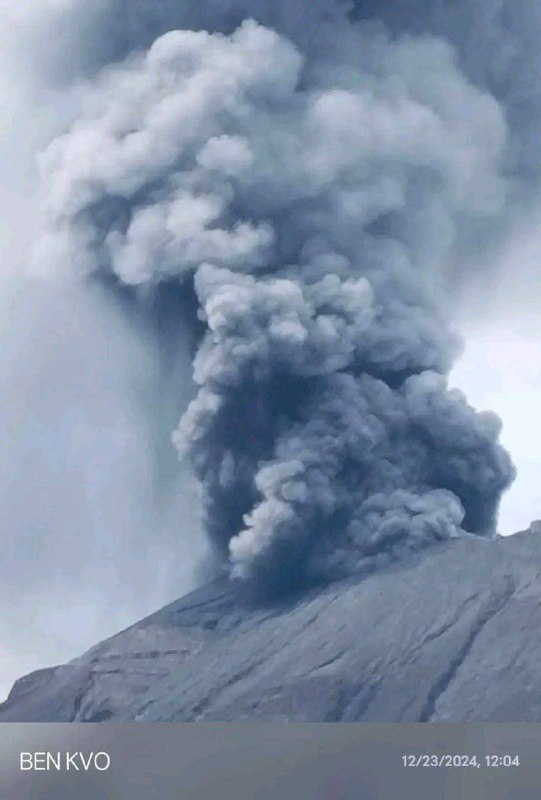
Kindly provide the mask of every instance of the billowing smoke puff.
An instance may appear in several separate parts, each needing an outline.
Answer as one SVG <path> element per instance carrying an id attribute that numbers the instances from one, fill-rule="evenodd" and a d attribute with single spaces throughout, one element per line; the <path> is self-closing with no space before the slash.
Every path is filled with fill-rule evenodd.
<path id="1" fill-rule="evenodd" d="M 41 159 L 49 223 L 36 254 L 42 270 L 66 265 L 83 275 L 105 273 L 134 288 L 180 283 L 195 294 L 205 331 L 194 362 L 194 379 L 199 388 L 174 437 L 181 452 L 187 452 L 203 487 L 209 535 L 230 563 L 233 575 L 269 592 L 341 576 L 465 532 L 493 535 L 499 498 L 514 476 L 510 460 L 497 441 L 501 424 L 491 413 L 476 414 L 458 391 L 448 391 L 445 376 L 457 351 L 444 302 L 446 272 L 462 232 L 500 213 L 507 189 L 501 173 L 507 142 L 506 122 L 495 99 L 469 83 L 458 68 L 452 47 L 430 36 L 391 38 L 371 23 L 350 23 L 339 5 L 277 2 L 253 4 L 255 12 L 282 32 L 246 19 L 233 33 L 179 30 L 164 34 L 149 49 L 101 72 L 87 87 L 83 109 L 70 131 L 52 143 Z M 299 8 L 320 11 L 318 34 L 308 37 L 299 20 Z M 196 6 L 185 5 L 187 23 L 198 24 Z"/>

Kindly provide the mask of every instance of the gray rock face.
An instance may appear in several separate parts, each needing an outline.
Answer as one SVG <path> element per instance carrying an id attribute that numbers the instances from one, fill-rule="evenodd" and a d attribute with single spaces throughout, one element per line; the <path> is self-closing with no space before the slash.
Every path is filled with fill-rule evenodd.
<path id="1" fill-rule="evenodd" d="M 541 536 L 532 530 L 514 537 L 489 542 L 474 538 L 452 541 L 364 579 L 335 584 L 282 608 L 248 608 L 228 581 L 220 580 L 196 591 L 101 644 L 67 665 L 40 671 L 17 681 L 7 702 L 0 709 L 0 721 L 244 721 L 541 721 Z"/>

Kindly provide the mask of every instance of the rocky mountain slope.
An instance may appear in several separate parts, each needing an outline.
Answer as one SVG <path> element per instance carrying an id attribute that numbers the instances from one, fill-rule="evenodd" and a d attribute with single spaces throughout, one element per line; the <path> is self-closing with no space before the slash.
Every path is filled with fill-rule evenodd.
<path id="1" fill-rule="evenodd" d="M 31 674 L 16 683 L 6 703 L 0 707 L 0 721 L 244 721 L 541 721 L 541 534 L 534 526 L 527 533 L 488 542 L 473 537 L 449 542 L 371 576 L 333 585 L 280 608 L 248 608 L 228 580 L 219 580 L 196 591 L 97 646 L 69 664 Z"/>

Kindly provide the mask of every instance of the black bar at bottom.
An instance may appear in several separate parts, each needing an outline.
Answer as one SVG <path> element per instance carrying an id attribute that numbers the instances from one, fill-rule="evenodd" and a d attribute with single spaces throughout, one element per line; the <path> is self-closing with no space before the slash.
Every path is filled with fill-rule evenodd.
<path id="1" fill-rule="evenodd" d="M 0 724 L 0 797 L 4 800 L 150 800 L 350 800 L 453 800 L 461 798 L 476 800 L 538 800 L 541 796 L 541 724 L 486 725 L 374 724 L 193 724 L 146 725 Z"/>

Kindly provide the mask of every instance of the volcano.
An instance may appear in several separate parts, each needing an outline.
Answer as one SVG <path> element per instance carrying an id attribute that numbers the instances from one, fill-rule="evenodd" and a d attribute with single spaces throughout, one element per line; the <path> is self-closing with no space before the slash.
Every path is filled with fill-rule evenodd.
<path id="1" fill-rule="evenodd" d="M 541 721 L 541 539 L 538 523 L 533 523 L 528 532 L 489 541 L 472 536 L 440 544 L 369 575 L 327 585 L 281 605 L 250 607 L 236 583 L 224 578 L 211 582 L 102 643 L 68 664 L 41 670 L 17 681 L 7 701 L 0 708 L 0 722 L 211 721 L 335 722 L 340 721 L 425 722 Z"/>

